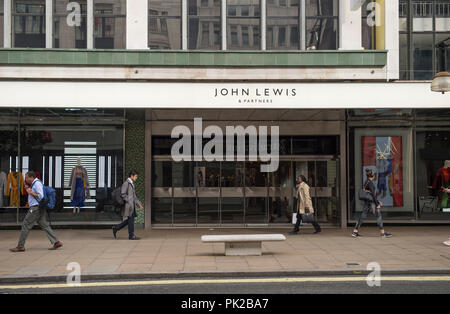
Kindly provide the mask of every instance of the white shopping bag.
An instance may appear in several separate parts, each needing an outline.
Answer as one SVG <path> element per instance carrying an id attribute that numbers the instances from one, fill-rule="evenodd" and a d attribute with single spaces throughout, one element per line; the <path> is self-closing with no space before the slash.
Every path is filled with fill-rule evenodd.
<path id="1" fill-rule="evenodd" d="M 295 225 L 297 221 L 297 213 L 293 212 L 295 213 L 292 213 L 292 224 Z"/>

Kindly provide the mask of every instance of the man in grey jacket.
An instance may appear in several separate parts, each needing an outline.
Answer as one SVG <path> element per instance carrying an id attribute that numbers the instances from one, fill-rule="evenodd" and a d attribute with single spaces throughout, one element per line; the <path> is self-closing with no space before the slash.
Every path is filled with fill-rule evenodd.
<path id="1" fill-rule="evenodd" d="M 131 170 L 128 178 L 123 184 L 121 188 L 121 195 L 125 203 L 122 209 L 123 222 L 116 226 L 113 226 L 112 230 L 115 238 L 117 238 L 117 232 L 126 226 L 128 226 L 129 240 L 141 240 L 134 233 L 134 222 L 136 215 L 136 207 L 139 206 L 139 210 L 143 209 L 142 203 L 139 200 L 136 195 L 135 188 L 135 183 L 138 178 L 138 174 L 135 170 Z"/>

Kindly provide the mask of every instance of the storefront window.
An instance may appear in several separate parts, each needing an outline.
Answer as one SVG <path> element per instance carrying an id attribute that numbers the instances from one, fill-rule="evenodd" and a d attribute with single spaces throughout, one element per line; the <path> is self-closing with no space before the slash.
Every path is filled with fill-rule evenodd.
<path id="1" fill-rule="evenodd" d="M 300 11 L 299 0 L 288 0 L 284 1 L 268 1 L 267 4 L 267 40 L 266 38 L 267 49 L 282 50 L 295 50 L 300 48 L 299 15 Z"/>
<path id="2" fill-rule="evenodd" d="M 103 49 L 126 49 L 126 0 L 94 0 L 94 48 Z"/>
<path id="3" fill-rule="evenodd" d="M 416 133 L 417 157 L 417 165 L 416 169 L 417 177 L 417 194 L 418 200 L 417 209 L 420 219 L 429 220 L 438 219 L 450 219 L 450 193 L 446 193 L 443 189 L 450 188 L 450 129 L 434 128 L 428 128 L 428 131 L 419 129 Z"/>
<path id="4" fill-rule="evenodd" d="M 306 0 L 306 46 L 308 50 L 336 50 L 338 47 L 338 13 L 339 5 L 337 0 Z"/>
<path id="5" fill-rule="evenodd" d="M 383 203 L 382 212 L 384 217 L 388 219 L 411 219 L 415 218 L 414 206 L 414 189 L 412 169 L 412 147 L 411 143 L 412 133 L 412 129 L 404 128 L 356 128 L 350 132 L 350 188 L 351 194 L 350 207 L 351 213 L 350 217 L 355 220 L 358 219 L 362 209 L 362 202 L 357 199 L 358 192 L 366 181 L 365 173 L 365 169 L 371 169 L 376 175 L 376 179 L 374 183 L 377 191 L 378 200 Z"/>
<path id="6" fill-rule="evenodd" d="M 261 17 L 260 0 L 249 0 L 244 3 L 242 1 L 234 0 L 227 0 L 227 49 L 232 50 L 238 50 L 242 49 L 249 50 L 261 50 L 261 32 L 260 21 Z"/>
<path id="7" fill-rule="evenodd" d="M 99 110 L 95 116 L 102 116 L 104 121 L 111 121 L 100 125 L 95 125 L 97 120 L 89 119 L 89 114 L 81 115 L 84 110 L 72 109 L 64 109 L 46 110 L 23 109 L 25 110 L 11 110 L 10 124 L 3 124 L 0 130 L 0 146 L 2 146 L 0 160 L 0 184 L 5 182 L 4 178 L 6 174 L 6 184 L 2 185 L 3 196 L 0 200 L 2 211 L 0 215 L 1 223 L 15 222 L 21 223 L 27 212 L 27 195 L 25 191 L 24 177 L 27 171 L 34 171 L 44 184 L 56 190 L 56 204 L 50 215 L 51 222 L 80 222 L 93 223 L 101 221 L 121 221 L 120 211 L 112 204 L 111 191 L 122 185 L 124 179 L 123 172 L 123 111 L 116 111 L 117 115 L 108 119 L 108 115 Z M 17 124 L 11 124 L 15 114 Z M 84 122 L 75 122 L 82 118 Z M 8 113 L 2 113 L 3 117 Z M 41 124 L 45 121 L 45 127 Z"/>
<path id="8" fill-rule="evenodd" d="M 2 110 L 1 115 L 5 120 L 9 120 L 10 122 L 4 121 L 0 124 L 0 223 L 16 223 L 19 204 L 21 201 L 21 195 L 23 195 L 23 188 L 21 189 L 19 183 L 18 150 L 18 125 L 11 123 L 11 120 L 17 120 L 17 113 L 12 110 Z"/>
<path id="9" fill-rule="evenodd" d="M 45 0 L 14 0 L 12 9 L 13 31 L 13 47 L 36 48 L 45 48 L 45 35 L 46 31 L 45 18 Z"/>
<path id="10" fill-rule="evenodd" d="M 221 47 L 221 2 L 211 0 L 205 1 L 193 0 L 189 0 L 188 5 L 188 45 L 189 49 L 200 49 L 219 50 Z"/>
<path id="11" fill-rule="evenodd" d="M 153 49 L 181 49 L 181 36 L 182 32 L 181 19 L 181 0 L 149 0 L 149 47 Z"/>
<path id="12" fill-rule="evenodd" d="M 74 2 L 70 0 L 54 0 L 54 48 L 87 48 L 87 5 L 86 1 L 78 1 Z"/>
<path id="13" fill-rule="evenodd" d="M 3 34 L 4 32 L 4 12 L 3 14 L 4 6 L 4 0 L 0 0 L 0 48 L 2 48 L 4 44 Z"/>

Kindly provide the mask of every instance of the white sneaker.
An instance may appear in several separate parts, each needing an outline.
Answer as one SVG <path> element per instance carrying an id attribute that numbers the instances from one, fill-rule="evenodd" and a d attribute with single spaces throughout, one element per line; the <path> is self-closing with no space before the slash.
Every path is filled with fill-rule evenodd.
<path id="1" fill-rule="evenodd" d="M 442 243 L 445 244 L 443 245 L 450 246 L 450 240 L 448 240 Z"/>

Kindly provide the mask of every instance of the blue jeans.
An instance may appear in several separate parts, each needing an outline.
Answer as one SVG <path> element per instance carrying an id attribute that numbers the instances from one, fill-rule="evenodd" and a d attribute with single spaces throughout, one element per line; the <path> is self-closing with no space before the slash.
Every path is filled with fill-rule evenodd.
<path id="1" fill-rule="evenodd" d="M 125 220 L 114 228 L 118 231 L 125 227 L 126 226 L 128 226 L 129 239 L 133 238 L 135 236 L 134 233 L 134 221 L 136 216 L 136 212 L 134 211 L 132 215 L 130 216 Z"/>

